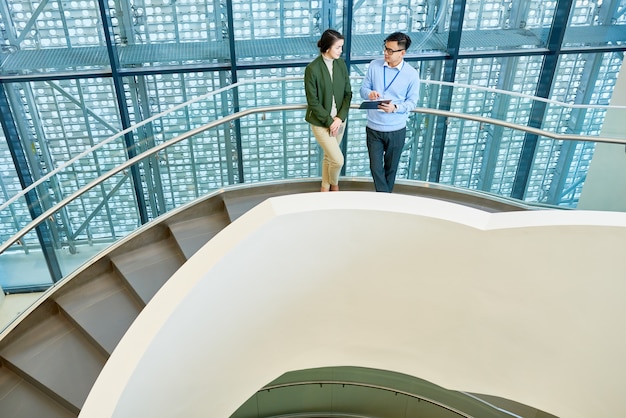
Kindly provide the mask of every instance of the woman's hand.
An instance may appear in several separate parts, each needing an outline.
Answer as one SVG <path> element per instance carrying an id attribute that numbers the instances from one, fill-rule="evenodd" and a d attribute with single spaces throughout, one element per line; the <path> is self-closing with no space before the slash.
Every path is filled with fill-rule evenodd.
<path id="1" fill-rule="evenodd" d="M 330 136 L 334 137 L 337 136 L 340 127 L 342 123 L 341 119 L 337 117 L 334 117 L 333 123 L 331 124 L 329 128 L 329 132 Z"/>

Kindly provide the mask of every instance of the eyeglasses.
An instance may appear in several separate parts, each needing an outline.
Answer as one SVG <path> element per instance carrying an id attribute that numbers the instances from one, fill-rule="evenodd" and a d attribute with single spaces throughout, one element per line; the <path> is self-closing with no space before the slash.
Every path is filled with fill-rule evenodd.
<path id="1" fill-rule="evenodd" d="M 404 51 L 404 49 L 401 49 L 395 50 L 385 47 L 383 50 L 384 53 L 390 55 L 397 52 Z"/>

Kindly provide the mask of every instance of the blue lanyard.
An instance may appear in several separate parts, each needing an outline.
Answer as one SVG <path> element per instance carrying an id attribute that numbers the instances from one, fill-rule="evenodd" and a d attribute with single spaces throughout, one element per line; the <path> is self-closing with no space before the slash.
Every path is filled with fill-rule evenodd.
<path id="1" fill-rule="evenodd" d="M 401 71 L 403 67 L 403 66 L 399 69 L 389 84 L 388 86 L 386 83 L 386 70 L 387 66 L 385 66 L 383 67 L 384 77 L 384 88 L 383 95 L 388 90 L 395 80 Z"/>

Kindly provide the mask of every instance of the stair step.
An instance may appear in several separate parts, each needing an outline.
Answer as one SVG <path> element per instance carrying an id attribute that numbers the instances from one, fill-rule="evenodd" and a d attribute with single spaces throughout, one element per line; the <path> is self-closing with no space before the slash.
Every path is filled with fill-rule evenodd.
<path id="1" fill-rule="evenodd" d="M 146 305 L 162 286 L 173 274 L 177 270 L 185 263 L 186 259 L 174 238 L 171 236 L 124 253 L 120 253 L 112 257 L 111 260 L 122 276 L 130 285 L 132 289 L 141 299 Z"/>
<path id="2" fill-rule="evenodd" d="M 254 188 L 235 189 L 230 191 L 222 197 L 225 206 L 230 218 L 232 223 L 239 217 L 268 198 L 287 195 L 297 193 L 302 193 L 319 192 L 321 184 L 317 181 L 308 181 L 301 183 L 297 182 L 293 183 L 280 183 Z"/>
<path id="3" fill-rule="evenodd" d="M 0 367 L 0 417 L 14 418 L 18 418 L 22 417 L 27 418 L 37 417 L 54 418 L 69 418 L 78 416 L 78 412 L 72 412 L 53 400 L 50 396 L 41 391 L 4 365 Z"/>
<path id="4" fill-rule="evenodd" d="M 64 316 L 54 302 L 50 300 L 40 305 L 38 309 L 21 322 L 0 345 L 0 356 L 14 370 L 22 374 L 26 379 L 39 385 L 40 389 L 46 391 L 69 410 L 80 410 L 90 390 L 107 359 L 99 347 L 95 346 L 74 323 Z"/>
<path id="5" fill-rule="evenodd" d="M 107 259 L 101 262 L 102 268 L 93 264 L 92 269 L 101 271 L 89 278 L 76 277 L 58 293 L 54 295 L 54 299 L 64 312 L 77 324 L 101 347 L 103 351 L 110 355 L 132 323 L 140 313 L 144 306 L 137 298 Z"/>
<path id="6" fill-rule="evenodd" d="M 219 232 L 227 226 L 230 222 L 227 212 L 223 210 L 210 215 L 173 223 L 168 225 L 186 258 L 188 259 Z"/>

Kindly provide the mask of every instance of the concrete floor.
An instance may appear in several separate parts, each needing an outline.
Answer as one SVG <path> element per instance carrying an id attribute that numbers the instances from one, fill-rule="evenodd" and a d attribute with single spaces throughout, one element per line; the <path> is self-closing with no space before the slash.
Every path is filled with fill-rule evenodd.
<path id="1" fill-rule="evenodd" d="M 39 292 L 34 293 L 12 294 L 6 295 L 0 301 L 0 331 L 4 329 L 8 325 L 43 294 Z"/>
<path id="2" fill-rule="evenodd" d="M 26 288 L 31 286 L 36 287 L 45 287 L 51 285 L 52 283 L 46 262 L 40 250 L 34 249 L 27 253 L 22 251 L 16 251 L 6 252 L 0 255 L 0 287 L 12 294 L 10 289 L 14 287 L 19 287 Z M 84 263 L 89 261 L 92 257 L 111 244 L 93 244 L 91 245 L 83 245 L 76 247 L 76 251 L 72 253 L 66 248 L 57 250 L 56 254 L 59 266 L 64 276 L 68 275 L 74 271 Z"/>
<path id="3" fill-rule="evenodd" d="M 0 255 L 0 288 L 9 294 L 0 294 L 0 331 L 13 321 L 16 317 L 40 297 L 43 293 L 39 292 L 16 293 L 10 290 L 15 286 L 27 288 L 32 287 L 41 289 L 53 285 L 46 264 L 40 251 L 33 250 L 27 253 L 16 251 Z M 70 274 L 84 263 L 89 262 L 91 258 L 107 247 L 109 244 L 80 245 L 73 254 L 66 249 L 57 250 L 57 256 L 60 267 L 64 275 Z"/>

